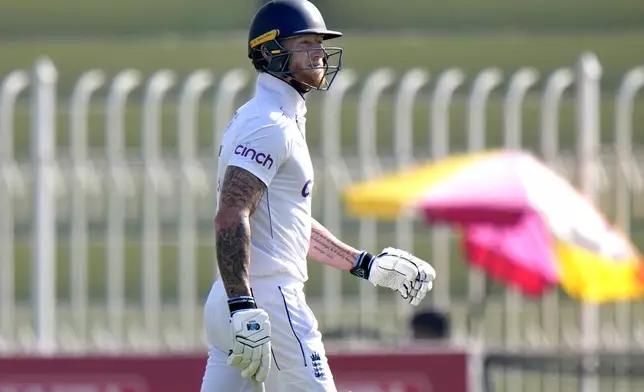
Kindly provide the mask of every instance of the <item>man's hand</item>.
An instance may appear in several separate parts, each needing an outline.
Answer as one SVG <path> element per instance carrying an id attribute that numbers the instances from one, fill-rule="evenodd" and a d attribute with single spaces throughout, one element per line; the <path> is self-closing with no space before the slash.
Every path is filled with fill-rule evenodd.
<path id="1" fill-rule="evenodd" d="M 376 286 L 387 287 L 400 293 L 403 298 L 408 300 L 412 305 L 417 306 L 432 288 L 436 273 L 431 265 L 408 252 L 393 248 L 386 248 L 376 257 L 364 251 L 351 271 L 352 274 L 366 279 Z"/>
<path id="2" fill-rule="evenodd" d="M 252 298 L 230 299 L 231 316 L 230 323 L 233 342 L 231 351 L 228 358 L 228 364 L 241 370 L 242 378 L 253 378 L 258 382 L 264 382 L 269 372 L 271 364 L 271 327 L 268 315 L 263 309 L 251 308 L 236 310 L 237 307 L 246 307 L 250 304 L 254 305 Z"/>

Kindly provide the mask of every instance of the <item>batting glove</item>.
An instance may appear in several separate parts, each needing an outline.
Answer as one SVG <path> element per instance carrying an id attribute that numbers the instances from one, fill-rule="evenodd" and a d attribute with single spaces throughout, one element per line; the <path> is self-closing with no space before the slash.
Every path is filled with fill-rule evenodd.
<path id="1" fill-rule="evenodd" d="M 230 325 L 233 344 L 228 359 L 228 364 L 241 370 L 242 378 L 253 378 L 259 383 L 264 382 L 269 372 L 271 364 L 271 327 L 268 315 L 264 310 L 257 308 L 253 297 L 239 297 L 228 300 L 231 313 Z"/>
<path id="2" fill-rule="evenodd" d="M 431 265 L 408 252 L 398 249 L 387 247 L 377 257 L 367 252 L 362 252 L 350 273 L 356 276 L 366 279 L 376 286 L 386 287 L 399 292 L 401 296 L 416 307 L 432 288 L 436 273 Z"/>

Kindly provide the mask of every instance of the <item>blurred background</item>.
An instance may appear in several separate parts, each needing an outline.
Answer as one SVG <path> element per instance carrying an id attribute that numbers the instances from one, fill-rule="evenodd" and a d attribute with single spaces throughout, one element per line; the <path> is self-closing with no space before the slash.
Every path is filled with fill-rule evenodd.
<path id="1" fill-rule="evenodd" d="M 633 303 L 601 306 L 595 319 L 583 319 L 580 304 L 555 291 L 538 300 L 527 300 L 469 268 L 450 232 L 403 219 L 395 224 L 358 220 L 344 211 L 340 192 L 350 184 L 405 165 L 481 147 L 523 147 L 544 158 L 555 169 L 572 180 L 578 168 L 577 144 L 584 115 L 597 120 L 602 144 L 595 150 L 592 181 L 602 211 L 644 248 L 644 154 L 644 100 L 636 94 L 644 82 L 644 2 L 636 0 L 447 0 L 316 0 L 330 28 L 346 34 L 330 45 L 344 47 L 344 72 L 329 93 L 313 93 L 309 99 L 308 140 L 316 169 L 313 215 L 349 244 L 374 251 L 390 245 L 408 249 L 435 265 L 439 277 L 422 310 L 402 305 L 389 293 L 311 262 L 306 292 L 328 346 L 339 357 L 355 350 L 391 360 L 396 356 L 373 352 L 385 348 L 404 353 L 422 346 L 423 364 L 463 353 L 468 360 L 431 377 L 422 368 L 413 374 L 360 382 L 336 365 L 340 388 L 364 391 L 640 391 L 644 386 L 641 376 L 644 305 Z M 49 0 L 0 1 L 0 355 L 30 354 L 83 355 L 196 354 L 198 379 L 206 350 L 202 325 L 202 305 L 216 274 L 212 225 L 217 142 L 234 109 L 253 93 L 255 73 L 246 56 L 246 27 L 261 1 L 187 0 Z M 581 58 L 601 66 L 597 81 L 600 95 L 592 111 L 580 114 L 580 98 L 575 82 L 591 73 Z M 26 374 L 17 381 L 0 376 L 0 390 L 51 380 Z M 588 338 L 602 354 L 590 366 L 578 352 Z M 117 391 L 164 391 L 168 388 L 123 383 Z M 447 373 L 451 379 L 469 380 L 466 389 L 441 383 Z M 485 131 L 485 140 L 472 139 L 478 130 Z M 99 365 L 91 374 L 100 374 L 107 365 Z"/>

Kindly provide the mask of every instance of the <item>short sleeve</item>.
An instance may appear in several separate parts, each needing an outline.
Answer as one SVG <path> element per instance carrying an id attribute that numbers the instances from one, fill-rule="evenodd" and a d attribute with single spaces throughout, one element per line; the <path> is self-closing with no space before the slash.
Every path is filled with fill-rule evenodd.
<path id="1" fill-rule="evenodd" d="M 248 171 L 257 177 L 268 186 L 278 171 L 279 167 L 290 157 L 290 142 L 284 128 L 278 125 L 272 125 L 263 127 L 238 139 L 233 148 L 230 160 L 227 164 L 242 168 Z"/>

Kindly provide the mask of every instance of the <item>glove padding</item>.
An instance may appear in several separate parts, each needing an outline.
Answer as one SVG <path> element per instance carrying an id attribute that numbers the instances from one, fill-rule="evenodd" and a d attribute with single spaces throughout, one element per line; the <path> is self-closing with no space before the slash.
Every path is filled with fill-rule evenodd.
<path id="1" fill-rule="evenodd" d="M 258 309 L 247 309 L 237 311 L 231 314 L 230 326 L 233 339 L 233 344 L 232 349 L 228 358 L 228 364 L 240 369 L 242 377 L 247 378 L 253 378 L 258 382 L 264 382 L 269 372 L 271 364 L 271 344 L 270 340 L 271 332 L 271 327 L 268 315 L 264 310 Z"/>
<path id="2" fill-rule="evenodd" d="M 366 278 L 373 284 L 377 286 L 386 287 L 399 292 L 401 296 L 415 306 L 419 305 L 422 300 L 432 288 L 436 273 L 431 265 L 408 252 L 398 249 L 389 247 L 384 249 L 381 253 L 374 257 L 367 268 Z"/>

